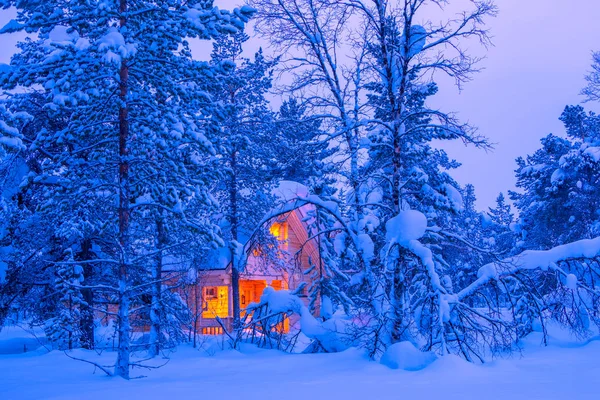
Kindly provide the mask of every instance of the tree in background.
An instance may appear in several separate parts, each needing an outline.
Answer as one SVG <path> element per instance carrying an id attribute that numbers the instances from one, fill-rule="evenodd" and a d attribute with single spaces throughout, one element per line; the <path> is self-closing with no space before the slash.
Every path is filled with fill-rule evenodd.
<path id="1" fill-rule="evenodd" d="M 580 106 L 567 106 L 560 118 L 565 127 L 567 138 L 549 135 L 541 140 L 542 148 L 525 158 L 518 158 L 517 185 L 523 192 L 510 194 L 519 212 L 518 228 L 522 237 L 520 247 L 532 249 L 546 249 L 562 244 L 582 239 L 593 238 L 600 233 L 600 217 L 596 211 L 600 206 L 600 200 L 597 183 L 600 176 L 600 117 L 591 112 L 587 112 Z"/>
<path id="2" fill-rule="evenodd" d="M 511 205 L 507 203 L 503 193 L 500 193 L 496 199 L 496 206 L 493 208 L 489 208 L 490 223 L 488 228 L 491 232 L 493 241 L 492 245 L 496 253 L 506 256 L 515 250 L 516 236 L 513 231 L 515 228 L 514 224 L 515 220 Z"/>
<path id="3" fill-rule="evenodd" d="M 594 52 L 593 54 L 592 71 L 586 76 L 587 86 L 582 90 L 582 94 L 586 97 L 588 101 L 600 101 L 600 52 Z"/>

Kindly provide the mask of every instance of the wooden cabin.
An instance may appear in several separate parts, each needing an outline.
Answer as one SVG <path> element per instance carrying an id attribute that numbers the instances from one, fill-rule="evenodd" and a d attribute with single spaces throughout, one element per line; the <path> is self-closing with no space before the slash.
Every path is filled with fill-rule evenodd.
<path id="1" fill-rule="evenodd" d="M 307 225 L 305 221 L 312 206 L 306 205 L 280 216 L 271 222 L 269 228 L 271 235 L 275 237 L 280 251 L 277 260 L 264 259 L 261 244 L 257 242 L 251 243 L 242 243 L 247 256 L 246 269 L 240 273 L 239 292 L 241 313 L 249 304 L 259 302 L 263 291 L 268 285 L 277 290 L 285 290 L 296 291 L 308 306 L 307 290 L 311 283 L 311 274 L 305 274 L 314 265 L 319 265 L 319 254 L 317 242 L 314 238 L 310 238 Z M 189 293 L 185 299 L 192 313 L 196 315 L 196 333 L 209 335 L 222 334 L 223 330 L 217 318 L 221 320 L 228 330 L 232 328 L 233 303 L 231 281 L 231 250 L 224 248 L 218 250 L 207 259 L 205 265 L 200 266 L 200 272 L 194 286 L 186 288 Z"/>

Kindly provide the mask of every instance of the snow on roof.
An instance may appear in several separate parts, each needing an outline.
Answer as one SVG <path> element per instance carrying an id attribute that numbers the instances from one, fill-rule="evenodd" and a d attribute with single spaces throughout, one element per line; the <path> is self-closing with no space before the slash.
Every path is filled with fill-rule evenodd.
<path id="1" fill-rule="evenodd" d="M 272 194 L 280 200 L 285 202 L 290 201 L 296 200 L 298 197 L 305 198 L 309 196 L 309 191 L 307 187 L 297 182 L 284 180 L 279 182 L 278 186 L 272 190 Z"/>
<path id="2" fill-rule="evenodd" d="M 226 245 L 212 250 L 208 252 L 205 258 L 197 268 L 204 270 L 224 270 L 231 262 L 231 257 L 232 255 L 231 248 Z M 244 229 L 238 229 L 238 243 L 244 246 L 247 244 L 252 234 Z M 222 231 L 227 231 L 230 225 L 228 221 L 224 220 L 219 224 Z"/>
<path id="3" fill-rule="evenodd" d="M 304 185 L 300 183 L 292 181 L 287 181 L 283 180 L 270 192 L 282 203 L 286 203 L 294 201 L 299 198 L 306 198 L 310 196 L 308 188 Z M 210 251 L 199 267 L 204 270 L 219 270 L 226 269 L 231 262 L 232 253 L 230 247 L 224 246 Z M 248 243 L 253 233 L 240 229 L 238 232 L 238 238 L 237 242 L 245 247 Z M 220 225 L 222 231 L 227 231 L 229 228 L 229 221 L 223 220 Z M 274 204 L 274 209 L 265 216 L 267 217 L 271 214 L 275 216 L 278 213 L 275 213 L 279 208 L 278 204 Z M 300 211 L 301 215 L 304 216 L 302 212 Z"/>

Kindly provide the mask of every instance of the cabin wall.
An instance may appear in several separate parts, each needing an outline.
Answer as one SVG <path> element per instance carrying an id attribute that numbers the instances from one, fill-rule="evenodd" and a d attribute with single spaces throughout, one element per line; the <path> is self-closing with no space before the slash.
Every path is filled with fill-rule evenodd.
<path id="1" fill-rule="evenodd" d="M 320 258 L 317 244 L 315 239 L 308 240 L 309 236 L 304 223 L 301 219 L 300 211 L 290 213 L 287 219 L 290 226 L 289 243 L 289 251 L 292 256 L 293 270 L 289 280 L 289 285 L 292 290 L 298 288 L 303 282 L 306 288 L 299 294 L 308 308 L 309 304 L 308 291 L 313 282 L 312 276 L 319 273 Z M 320 307 L 320 299 L 317 299 L 315 306 L 315 311 L 317 314 Z M 314 270 L 307 274 L 306 272 L 311 266 L 311 262 L 315 266 Z"/>

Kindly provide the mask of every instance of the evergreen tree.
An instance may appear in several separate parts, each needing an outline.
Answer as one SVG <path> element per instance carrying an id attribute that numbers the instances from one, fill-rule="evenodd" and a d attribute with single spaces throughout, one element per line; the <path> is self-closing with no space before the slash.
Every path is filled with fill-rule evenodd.
<path id="1" fill-rule="evenodd" d="M 600 218 L 596 210 L 600 208 L 597 182 L 600 176 L 600 117 L 591 112 L 586 113 L 581 106 L 567 106 L 561 116 L 567 135 L 567 139 L 549 135 L 541 140 L 542 148 L 526 158 L 517 159 L 517 187 L 521 188 L 522 193 L 512 192 L 511 197 L 519 210 L 518 228 L 522 237 L 521 245 L 527 248 L 546 249 L 576 240 L 596 237 L 600 232 Z"/>
<path id="2" fill-rule="evenodd" d="M 75 262 L 72 252 L 69 250 L 68 263 L 60 264 L 57 269 L 53 289 L 60 293 L 57 310 L 54 312 L 55 316 L 51 318 L 46 322 L 45 329 L 46 335 L 52 343 L 60 349 L 72 349 L 77 346 L 82 334 L 80 330 L 81 307 L 85 302 L 79 288 L 83 282 L 83 268 Z"/>
<path id="3" fill-rule="evenodd" d="M 515 234 L 512 232 L 514 219 L 511 206 L 506 203 L 503 193 L 500 193 L 496 200 L 496 206 L 493 208 L 489 208 L 490 224 L 488 228 L 493 235 L 494 247 L 496 253 L 506 255 L 514 249 L 515 245 Z"/>
<path id="4" fill-rule="evenodd" d="M 493 208 L 489 208 L 489 212 L 492 222 L 503 227 L 508 228 L 513 221 L 514 217 L 511 211 L 511 206 L 505 202 L 505 198 L 503 193 L 500 193 L 496 199 L 496 206 Z"/>
<path id="5" fill-rule="evenodd" d="M 298 182 L 304 185 L 320 194 L 332 190 L 327 188 L 333 183 L 332 175 L 334 171 L 334 165 L 331 159 L 336 150 L 330 149 L 325 133 L 321 128 L 322 123 L 320 119 L 310 117 L 307 113 L 306 107 L 300 103 L 299 99 L 292 97 L 283 102 L 273 122 L 273 139 L 275 143 L 273 147 L 274 163 L 270 168 L 276 177 L 282 180 Z"/>
<path id="6" fill-rule="evenodd" d="M 216 188 L 216 195 L 221 206 L 221 214 L 226 222 L 223 233 L 231 252 L 232 270 L 233 328 L 237 330 L 240 325 L 240 300 L 239 285 L 240 273 L 245 269 L 245 258 L 240 253 L 246 237 L 256 229 L 259 222 L 272 205 L 273 201 L 270 191 L 273 181 L 273 175 L 267 164 L 277 155 L 273 150 L 273 140 L 270 129 L 271 113 L 268 108 L 265 95 L 271 86 L 271 71 L 275 62 L 266 60 L 260 49 L 252 60 L 242 57 L 243 45 L 249 38 L 244 32 L 228 37 L 222 37 L 216 40 L 213 46 L 211 63 L 223 70 L 218 83 L 213 89 L 213 96 L 223 104 L 221 119 L 222 132 L 219 141 L 219 161 L 224 172 L 223 179 Z"/>
<path id="7" fill-rule="evenodd" d="M 38 131 L 31 146 L 45 153 L 48 157 L 41 171 L 29 174 L 26 186 L 33 187 L 43 185 L 36 211 L 57 223 L 56 237 L 79 241 L 95 237 L 104 258 L 85 261 L 96 265 L 113 277 L 110 285 L 103 286 L 104 295 L 116 296 L 118 304 L 118 333 L 119 345 L 115 374 L 128 379 L 130 362 L 130 309 L 147 287 L 147 271 L 141 262 L 149 253 L 143 244 L 152 242 L 151 232 L 143 231 L 140 224 L 144 215 L 155 210 L 162 210 L 188 228 L 196 230 L 200 241 L 218 241 L 216 229 L 202 216 L 189 216 L 183 205 L 192 198 L 210 206 L 209 185 L 212 179 L 209 166 L 214 152 L 214 124 L 206 123 L 216 109 L 206 94 L 214 76 L 214 68 L 192 59 L 187 38 L 209 39 L 241 30 L 253 10 L 244 7 L 231 13 L 213 8 L 211 1 L 191 2 L 171 0 L 158 4 L 152 1 L 84 2 L 37 1 L 25 2 L 5 0 L 0 3 L 3 8 L 18 7 L 18 17 L 2 29 L 2 33 L 21 31 L 37 34 L 37 39 L 24 41 L 19 45 L 20 51 L 11 59 L 11 68 L 1 73 L 0 82 L 4 90 L 14 90 L 18 85 L 39 92 L 50 117 L 64 115 L 65 126 L 55 129 Z"/>
<path id="8" fill-rule="evenodd" d="M 490 253 L 495 249 L 493 235 L 489 228 L 489 217 L 475 208 L 476 198 L 475 187 L 471 184 L 467 184 L 461 191 L 464 208 L 452 216 L 451 227 L 447 229 L 461 240 L 449 242 L 444 246 L 443 258 L 449 265 L 449 276 L 452 281 L 453 288 L 463 287 L 476 279 L 478 267 L 490 261 Z M 465 252 L 465 242 L 475 248 Z"/>

